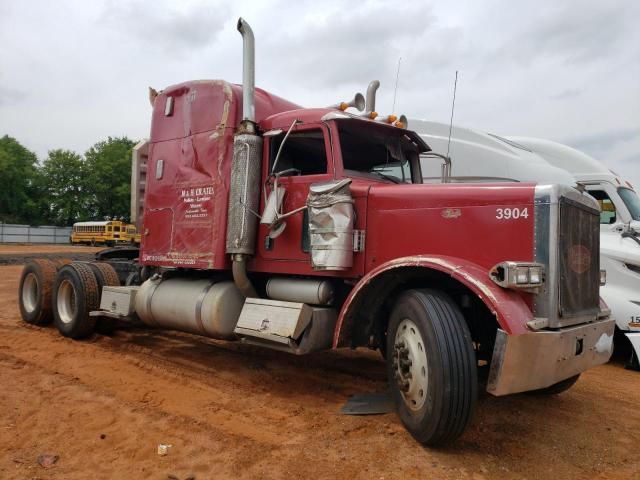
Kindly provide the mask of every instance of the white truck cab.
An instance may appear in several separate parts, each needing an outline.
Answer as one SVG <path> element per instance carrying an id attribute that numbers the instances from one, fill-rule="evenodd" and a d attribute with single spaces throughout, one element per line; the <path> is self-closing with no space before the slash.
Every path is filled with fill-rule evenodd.
<path id="1" fill-rule="evenodd" d="M 450 182 L 525 181 L 541 183 L 554 183 L 575 186 L 577 181 L 566 170 L 551 165 L 544 159 L 527 148 L 509 140 L 495 135 L 453 125 L 451 132 L 451 140 L 449 145 L 449 124 L 418 120 L 409 120 L 410 128 L 420 134 L 435 153 L 447 156 L 447 150 L 452 160 Z M 440 162 L 436 159 L 432 161 L 424 159 L 421 166 L 425 182 L 439 182 L 441 178 Z M 423 157 L 429 157 L 427 152 Z"/>
<path id="2" fill-rule="evenodd" d="M 607 271 L 606 285 L 602 287 L 600 294 L 611 310 L 618 329 L 629 341 L 633 352 L 628 366 L 639 369 L 638 359 L 640 355 L 640 198 L 630 183 L 623 180 L 600 162 L 573 148 L 551 141 L 525 137 L 511 137 L 505 138 L 471 129 L 453 126 L 449 142 L 449 124 L 417 120 L 410 120 L 411 128 L 421 135 L 434 152 L 452 158 L 450 182 L 499 181 L 531 181 L 541 183 L 562 183 L 574 186 L 580 182 L 601 205 L 600 266 Z M 440 182 L 441 178 L 439 162 L 423 160 L 422 169 L 426 181 Z"/>
<path id="3" fill-rule="evenodd" d="M 629 340 L 633 349 L 632 366 L 639 368 L 638 359 L 640 355 L 640 199 L 632 185 L 607 168 L 602 163 L 571 147 L 547 140 L 523 137 L 508 137 L 513 141 L 528 148 L 543 158 L 550 164 L 571 172 L 577 181 L 601 204 L 601 235 L 600 239 L 601 259 L 601 268 L 607 270 L 607 284 L 601 288 L 601 296 L 611 309 L 618 328 Z"/>

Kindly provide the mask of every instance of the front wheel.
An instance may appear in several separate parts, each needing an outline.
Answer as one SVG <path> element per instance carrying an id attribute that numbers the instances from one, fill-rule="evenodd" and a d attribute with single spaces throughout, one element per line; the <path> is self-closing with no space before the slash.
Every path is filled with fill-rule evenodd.
<path id="1" fill-rule="evenodd" d="M 429 289 L 405 291 L 399 298 L 392 312 L 387 333 L 387 370 L 395 405 L 402 422 L 415 439 L 426 445 L 433 446 L 450 442 L 462 434 L 472 417 L 476 407 L 478 386 L 475 355 L 468 327 L 459 309 L 445 293 Z"/>

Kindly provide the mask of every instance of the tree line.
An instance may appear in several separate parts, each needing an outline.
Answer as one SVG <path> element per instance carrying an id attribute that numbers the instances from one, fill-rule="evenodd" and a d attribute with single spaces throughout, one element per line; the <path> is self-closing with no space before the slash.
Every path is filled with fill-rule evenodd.
<path id="1" fill-rule="evenodd" d="M 111 137 L 92 146 L 82 155 L 70 150 L 62 149 L 50 150 L 43 161 L 39 162 L 36 154 L 19 143 L 15 138 L 6 135 L 0 139 L 0 222 L 39 225 L 69 226 L 78 221 L 101 220 L 107 217 L 123 217 L 128 220 L 130 213 L 130 188 L 132 147 L 137 143 L 126 137 Z"/>

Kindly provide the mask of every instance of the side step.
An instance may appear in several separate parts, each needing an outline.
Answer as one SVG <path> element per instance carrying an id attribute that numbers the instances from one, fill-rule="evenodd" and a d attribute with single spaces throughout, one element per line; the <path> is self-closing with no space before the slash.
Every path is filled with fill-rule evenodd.
<path id="1" fill-rule="evenodd" d="M 316 307 L 303 303 L 282 301 L 267 299 L 247 298 L 245 302 L 234 332 L 243 342 L 297 354 L 303 354 L 331 348 L 337 313 L 334 308 Z"/>
<path id="2" fill-rule="evenodd" d="M 102 292 L 100 304 L 100 310 L 90 312 L 90 316 L 100 316 L 124 320 L 131 319 L 135 314 L 135 300 L 139 287 L 137 286 L 104 286 Z"/>

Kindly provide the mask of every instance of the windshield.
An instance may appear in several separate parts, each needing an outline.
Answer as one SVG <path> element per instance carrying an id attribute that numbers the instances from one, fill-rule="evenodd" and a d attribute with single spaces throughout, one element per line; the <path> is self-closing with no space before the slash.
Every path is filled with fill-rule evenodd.
<path id="1" fill-rule="evenodd" d="M 344 169 L 349 172 L 386 180 L 396 183 L 413 183 L 414 176 L 413 167 L 418 157 L 417 147 L 407 138 L 402 134 L 400 128 L 396 131 L 387 127 L 350 120 L 338 123 L 339 129 L 340 144 Z"/>
<path id="2" fill-rule="evenodd" d="M 635 191 L 628 188 L 622 187 L 618 188 L 618 192 L 630 213 L 633 220 L 640 221 L 640 198 Z"/>

